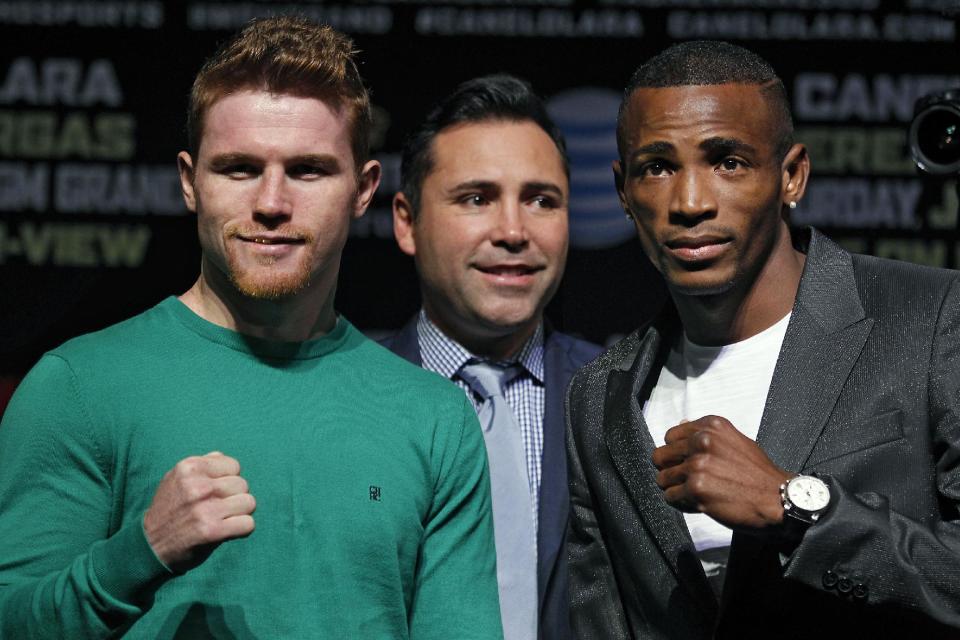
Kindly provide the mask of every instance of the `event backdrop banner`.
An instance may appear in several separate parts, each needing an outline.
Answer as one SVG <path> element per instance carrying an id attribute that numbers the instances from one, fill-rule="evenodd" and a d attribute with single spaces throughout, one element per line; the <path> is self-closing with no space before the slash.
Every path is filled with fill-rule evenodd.
<path id="1" fill-rule="evenodd" d="M 362 72 L 371 88 L 376 115 L 374 154 L 385 166 L 384 178 L 372 209 L 353 226 L 343 262 L 336 307 L 358 327 L 375 334 L 398 328 L 420 305 L 413 264 L 393 242 L 390 200 L 399 183 L 399 153 L 405 135 L 434 103 L 463 79 L 505 70 L 530 80 L 567 136 L 571 159 L 571 251 L 564 282 L 547 312 L 556 327 L 605 343 L 628 331 L 650 314 L 665 294 L 619 206 L 609 165 L 615 156 L 615 118 L 622 88 L 639 63 L 676 40 L 721 39 L 748 47 L 770 60 L 785 82 L 795 116 L 798 137 L 810 150 L 814 177 L 793 221 L 817 226 L 855 251 L 946 267 L 960 267 L 955 181 L 919 176 L 909 155 L 905 137 L 917 97 L 960 85 L 957 0 L 555 0 L 279 2 L 0 0 L 0 325 L 0 400 L 44 351 L 77 334 L 101 328 L 187 289 L 196 277 L 200 260 L 193 216 L 184 208 L 175 168 L 175 154 L 184 147 L 185 98 L 199 65 L 228 35 L 256 16 L 296 12 L 350 33 L 361 50 Z"/>

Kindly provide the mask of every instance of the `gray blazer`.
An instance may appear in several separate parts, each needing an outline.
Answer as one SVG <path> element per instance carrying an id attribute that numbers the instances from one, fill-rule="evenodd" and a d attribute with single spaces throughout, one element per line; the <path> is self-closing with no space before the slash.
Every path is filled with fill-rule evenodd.
<path id="1" fill-rule="evenodd" d="M 850 254 L 813 230 L 805 268 L 770 388 L 757 440 L 775 463 L 790 471 L 818 474 L 827 481 L 834 497 L 829 511 L 806 534 L 784 568 L 775 546 L 735 533 L 723 596 L 719 603 L 709 587 L 680 513 L 664 502 L 651 460 L 654 445 L 640 410 L 681 327 L 671 307 L 664 310 L 653 323 L 637 330 L 577 374 L 569 390 L 567 437 L 572 508 L 568 543 L 572 620 L 575 636 L 582 640 L 632 638 L 707 638 L 960 637 L 960 273 Z"/>

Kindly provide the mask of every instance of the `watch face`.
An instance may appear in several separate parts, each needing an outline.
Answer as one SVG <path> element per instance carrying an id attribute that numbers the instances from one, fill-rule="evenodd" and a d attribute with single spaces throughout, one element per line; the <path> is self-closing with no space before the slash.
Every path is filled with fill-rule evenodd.
<path id="1" fill-rule="evenodd" d="M 797 476 L 791 480 L 787 486 L 787 497 L 792 504 L 803 511 L 812 512 L 820 511 L 828 506 L 830 499 L 828 487 L 824 482 L 817 478 L 809 476 Z"/>

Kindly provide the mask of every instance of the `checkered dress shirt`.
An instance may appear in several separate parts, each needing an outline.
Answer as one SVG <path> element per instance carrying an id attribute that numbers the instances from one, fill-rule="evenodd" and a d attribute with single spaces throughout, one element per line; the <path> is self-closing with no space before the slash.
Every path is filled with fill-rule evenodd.
<path id="1" fill-rule="evenodd" d="M 535 527 L 539 510 L 539 497 L 543 443 L 543 422 L 545 391 L 544 380 L 544 337 L 542 323 L 521 349 L 515 359 L 503 364 L 520 364 L 523 372 L 507 384 L 504 394 L 506 400 L 512 409 L 521 429 L 524 444 L 527 473 L 533 506 L 533 514 Z M 471 360 L 478 361 L 482 359 L 475 356 L 458 343 L 447 336 L 421 310 L 417 324 L 420 353 L 423 367 L 450 379 L 466 392 L 478 412 L 484 399 L 477 394 L 457 375 L 461 368 Z"/>

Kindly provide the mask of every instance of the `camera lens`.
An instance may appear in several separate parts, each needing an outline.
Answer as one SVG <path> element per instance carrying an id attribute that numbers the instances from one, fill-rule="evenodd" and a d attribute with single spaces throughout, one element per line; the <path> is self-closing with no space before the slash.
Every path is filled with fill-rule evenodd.
<path id="1" fill-rule="evenodd" d="M 917 115 L 912 124 L 910 134 L 911 147 L 915 160 L 922 169 L 934 174 L 953 174 L 960 171 L 960 110 L 951 105 L 938 104 L 930 106 Z"/>
<path id="2" fill-rule="evenodd" d="M 937 108 L 931 110 L 921 122 L 918 129 L 918 144 L 923 153 L 932 161 L 939 164 L 949 164 L 960 158 L 960 115 L 947 108 Z"/>

